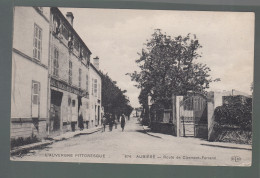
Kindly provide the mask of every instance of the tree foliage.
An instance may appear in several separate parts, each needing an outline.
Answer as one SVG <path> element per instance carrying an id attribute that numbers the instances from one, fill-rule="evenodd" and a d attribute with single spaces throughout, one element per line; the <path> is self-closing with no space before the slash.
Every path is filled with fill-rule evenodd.
<path id="1" fill-rule="evenodd" d="M 136 86 L 141 89 L 139 100 L 141 104 L 144 102 L 144 94 L 150 95 L 153 101 L 164 103 L 164 105 L 168 105 L 172 94 L 179 95 L 186 95 L 188 91 L 199 93 L 204 93 L 206 88 L 209 88 L 209 83 L 213 81 L 218 81 L 219 79 L 214 80 L 209 77 L 210 68 L 204 64 L 195 62 L 195 59 L 201 57 L 198 50 L 202 47 L 195 35 L 179 36 L 172 38 L 172 37 L 162 33 L 160 29 L 157 29 L 152 35 L 151 39 L 146 42 L 145 47 L 139 55 L 141 57 L 136 62 L 140 68 L 140 72 L 135 71 L 130 74 L 132 81 L 138 82 Z"/>
<path id="2" fill-rule="evenodd" d="M 130 115 L 133 109 L 130 104 L 129 101 L 129 100 L 125 94 L 127 92 L 126 90 L 122 90 L 117 86 L 115 81 L 114 81 L 106 74 L 101 73 L 102 75 L 102 105 L 104 108 L 105 113 L 109 113 L 115 115 L 122 115 L 120 114 Z"/>

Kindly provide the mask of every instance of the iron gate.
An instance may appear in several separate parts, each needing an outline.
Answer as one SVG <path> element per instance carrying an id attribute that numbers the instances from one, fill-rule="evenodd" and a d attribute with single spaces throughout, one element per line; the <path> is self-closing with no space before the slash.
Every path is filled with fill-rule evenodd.
<path id="1" fill-rule="evenodd" d="M 200 132 L 201 127 L 204 131 L 205 129 L 205 125 L 207 128 L 207 101 L 205 97 L 200 95 L 196 95 L 194 96 L 184 97 L 180 104 L 179 111 L 180 117 L 180 135 L 184 137 L 188 136 L 191 137 L 197 137 L 201 131 Z"/>

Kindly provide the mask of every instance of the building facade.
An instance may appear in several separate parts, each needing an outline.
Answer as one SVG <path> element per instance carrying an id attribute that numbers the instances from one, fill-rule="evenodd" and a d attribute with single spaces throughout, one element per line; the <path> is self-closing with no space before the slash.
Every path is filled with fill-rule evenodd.
<path id="1" fill-rule="evenodd" d="M 68 12 L 65 18 L 58 8 L 51 8 L 51 16 L 50 27 L 51 31 L 50 46 L 50 94 L 49 98 L 50 108 L 50 114 L 48 126 L 48 131 L 50 134 L 55 132 L 62 133 L 68 131 L 74 131 L 77 129 L 89 128 L 90 124 L 89 123 L 90 120 L 95 120 L 94 116 L 90 114 L 89 104 L 91 100 L 89 93 L 90 87 L 90 78 L 91 73 L 90 60 L 91 52 L 83 41 L 73 28 L 73 22 L 74 18 L 72 13 Z"/>
<path id="2" fill-rule="evenodd" d="M 94 61 L 94 65 L 90 64 L 90 73 L 91 87 L 89 100 L 90 99 L 88 104 L 89 106 L 89 126 L 92 127 L 96 126 L 101 124 L 101 120 L 103 111 L 101 104 L 101 84 L 102 84 L 101 80 L 101 76 L 98 70 L 99 59 L 97 57 L 93 59 Z"/>
<path id="3" fill-rule="evenodd" d="M 46 123 L 48 116 L 47 100 L 48 90 L 48 66 L 49 44 L 49 20 L 50 12 L 48 7 L 15 7 L 14 10 L 13 44 L 12 55 L 12 80 L 11 113 L 11 138 L 26 137 L 34 136 L 41 137 L 46 136 Z"/>
<path id="4" fill-rule="evenodd" d="M 72 13 L 68 12 L 65 17 L 58 8 L 42 7 L 15 7 L 14 14 L 13 48 L 12 61 L 12 91 L 11 122 L 11 138 L 38 136 L 40 139 L 49 135 L 58 135 L 68 131 L 73 131 L 80 129 L 95 127 L 100 124 L 102 110 L 101 103 L 101 77 L 98 70 L 99 58 L 94 58 L 95 65 L 90 63 L 91 52 L 84 42 L 73 28 L 73 22 L 74 18 Z"/>

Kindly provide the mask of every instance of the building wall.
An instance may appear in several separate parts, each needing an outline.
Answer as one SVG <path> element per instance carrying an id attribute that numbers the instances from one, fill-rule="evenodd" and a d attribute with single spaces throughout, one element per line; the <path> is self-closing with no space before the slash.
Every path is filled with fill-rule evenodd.
<path id="1" fill-rule="evenodd" d="M 81 106 L 83 117 L 83 121 L 85 122 L 90 119 L 91 114 L 88 108 L 89 99 L 86 93 L 87 89 L 86 76 L 90 77 L 89 71 L 89 67 L 87 64 L 87 55 L 81 55 L 80 51 L 83 49 L 86 51 L 88 50 L 85 45 L 79 39 L 76 33 L 68 23 L 64 17 L 57 9 L 53 8 L 51 12 L 51 63 L 51 73 L 52 77 L 64 82 L 69 86 L 77 89 L 84 92 L 83 96 L 67 91 L 60 89 L 56 88 L 52 86 L 52 89 L 59 91 L 63 93 L 62 97 L 60 114 L 61 120 L 61 128 L 62 132 L 65 132 L 71 130 L 70 122 L 76 122 L 76 129 L 78 129 L 78 117 L 79 113 L 78 102 L 78 96 L 82 96 L 81 100 L 82 104 Z M 77 39 L 80 48 L 76 49 L 74 45 L 71 51 L 68 45 L 68 41 L 65 37 L 61 31 L 58 35 L 55 32 L 55 18 L 59 18 L 62 25 L 66 26 L 67 30 L 72 34 L 74 39 Z M 57 50 L 59 54 L 58 59 L 58 76 L 54 76 L 54 51 Z M 72 69 L 71 84 L 69 78 L 69 67 L 71 61 Z M 81 85 L 79 85 L 79 70 L 81 70 Z M 69 100 L 75 100 L 75 106 L 72 106 L 72 104 L 69 104 Z M 86 125 L 84 122 L 84 126 L 86 129 Z M 88 86 L 90 85 L 88 82 Z M 90 80 L 87 81 L 90 82 Z"/>
<path id="2" fill-rule="evenodd" d="M 95 125 L 99 125 L 101 124 L 100 120 L 101 120 L 101 86 L 102 87 L 101 83 L 101 78 L 99 74 L 95 71 L 94 66 L 90 65 L 89 74 L 90 74 L 89 81 L 90 79 L 89 98 L 89 109 L 90 119 L 90 123 L 94 123 L 91 126 L 93 127 Z M 97 81 L 97 92 L 95 95 L 94 88 L 94 82 L 95 78 Z M 99 113 L 100 117 L 100 118 L 99 123 L 97 119 Z M 100 107 L 100 112 L 98 113 L 98 107 Z M 99 85 L 100 87 L 98 87 Z"/>
<path id="3" fill-rule="evenodd" d="M 233 96 L 240 95 L 248 97 L 249 97 L 251 96 L 243 92 L 241 92 L 237 90 L 232 90 L 230 91 L 220 91 L 222 92 L 217 91 L 213 92 L 214 94 L 214 108 L 219 107 L 217 106 L 222 106 L 223 102 L 223 96 Z"/>
<path id="4" fill-rule="evenodd" d="M 49 8 L 43 8 L 42 14 L 36 8 L 30 7 L 14 7 L 14 12 L 13 44 L 12 61 L 12 85 L 11 108 L 11 138 L 27 137 L 35 135 L 41 138 L 46 135 L 46 118 L 48 117 L 47 102 L 48 69 L 49 29 Z M 41 30 L 41 54 L 40 60 L 33 59 L 34 33 L 34 29 L 35 23 Z M 39 107 L 35 108 L 37 109 L 37 118 L 33 119 L 32 116 L 32 93 L 33 89 L 32 84 L 33 81 L 40 83 L 39 96 Z"/>
<path id="5" fill-rule="evenodd" d="M 31 118 L 31 111 L 32 91 L 32 81 L 36 81 L 40 83 L 40 118 L 47 118 L 47 90 L 48 74 L 46 69 L 28 60 L 13 52 L 12 61 L 12 76 L 13 82 L 12 80 L 11 113 L 11 118 Z"/>
<path id="6" fill-rule="evenodd" d="M 49 8 L 47 7 L 43 7 L 44 11 L 44 14 L 45 18 L 38 13 L 33 7 L 15 7 L 14 10 L 14 18 L 13 39 L 13 47 L 27 55 L 31 57 L 33 57 L 33 46 L 34 28 L 34 24 L 37 24 L 42 30 L 42 50 L 41 63 L 47 66 L 48 66 L 48 61 L 49 39 L 49 22 L 45 20 L 50 18 L 49 17 Z"/>

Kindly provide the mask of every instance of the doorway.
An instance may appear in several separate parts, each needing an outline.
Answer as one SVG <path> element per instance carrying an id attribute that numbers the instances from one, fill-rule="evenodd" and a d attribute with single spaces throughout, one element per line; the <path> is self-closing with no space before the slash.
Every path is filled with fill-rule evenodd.
<path id="1" fill-rule="evenodd" d="M 61 122 L 61 104 L 63 93 L 58 91 L 52 90 L 51 91 L 51 100 L 50 117 L 50 131 L 56 131 L 60 130 Z"/>

